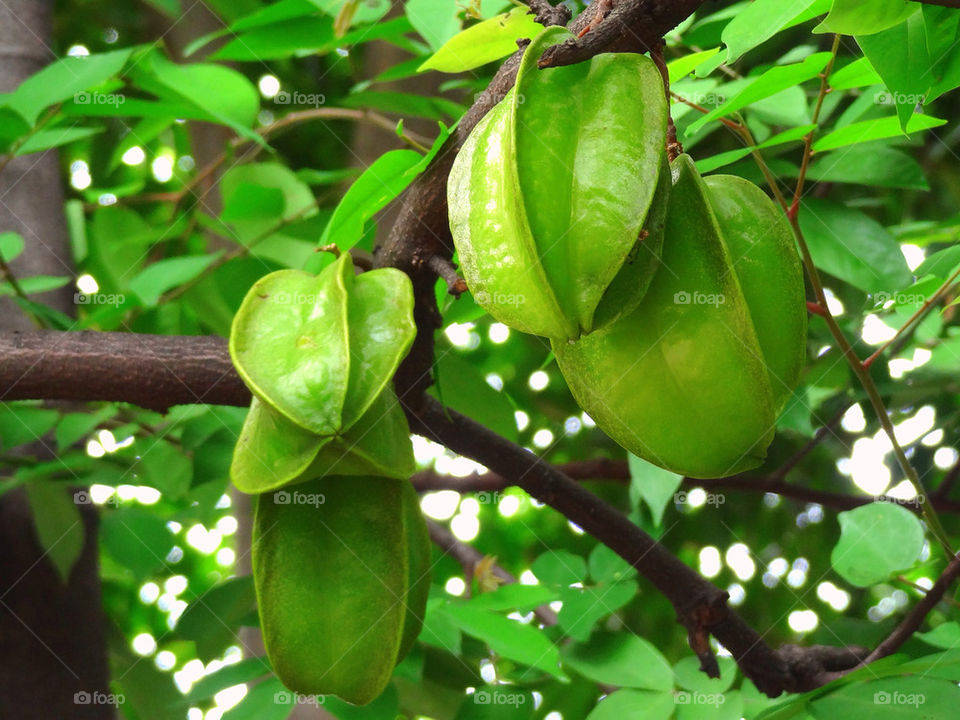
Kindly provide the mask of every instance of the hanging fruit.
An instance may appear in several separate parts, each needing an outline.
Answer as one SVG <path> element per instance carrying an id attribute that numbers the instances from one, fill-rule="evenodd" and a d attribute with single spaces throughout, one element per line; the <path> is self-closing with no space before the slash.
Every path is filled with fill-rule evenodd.
<path id="1" fill-rule="evenodd" d="M 776 421 L 798 380 L 804 362 L 806 327 L 803 279 L 793 237 L 784 215 L 758 187 L 736 176 L 715 176 L 703 181 L 689 156 L 683 155 L 673 162 L 673 182 L 666 224 L 663 261 L 643 302 L 628 316 L 575 342 L 553 341 L 558 363 L 577 402 L 609 436 L 634 454 L 674 472 L 698 478 L 722 477 L 749 469 L 762 463 L 774 434 Z"/>
<path id="2" fill-rule="evenodd" d="M 563 28 L 548 28 L 525 51 L 514 88 L 475 126 L 456 159 L 447 185 L 450 226 L 464 275 L 476 301 L 499 321 L 519 330 L 566 342 L 605 325 L 633 309 L 644 296 L 659 262 L 669 183 L 665 151 L 667 110 L 661 75 L 650 59 L 638 54 L 603 54 L 576 65 L 540 70 L 536 63 L 545 48 L 573 37 Z"/>
<path id="3" fill-rule="evenodd" d="M 430 542 L 416 492 L 407 480 L 361 476 L 329 476 L 258 496 L 253 535 L 252 561 L 264 644 L 274 671 L 288 689 L 307 695 L 332 694 L 359 706 L 371 702 L 386 688 L 395 666 L 408 652 L 421 628 L 429 588 Z"/>

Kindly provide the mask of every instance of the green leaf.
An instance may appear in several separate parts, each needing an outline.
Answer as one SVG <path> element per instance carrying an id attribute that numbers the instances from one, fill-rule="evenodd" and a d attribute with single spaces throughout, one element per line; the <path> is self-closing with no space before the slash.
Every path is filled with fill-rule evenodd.
<path id="1" fill-rule="evenodd" d="M 269 660 L 266 656 L 247 658 L 235 664 L 228 665 L 217 671 L 198 680 L 190 689 L 183 699 L 185 705 L 195 704 L 211 698 L 220 691 L 238 684 L 251 682 L 272 672 Z"/>
<path id="2" fill-rule="evenodd" d="M 560 656 L 557 648 L 544 633 L 535 627 L 523 624 L 494 613 L 475 609 L 467 604 L 452 603 L 446 609 L 446 613 L 453 618 L 462 631 L 487 643 L 492 651 L 504 657 L 541 670 L 557 678 L 565 678 L 559 667 Z"/>
<path id="3" fill-rule="evenodd" d="M 517 440 L 517 429 L 513 406 L 505 392 L 496 390 L 488 384 L 476 366 L 453 351 L 440 355 L 436 361 L 436 386 L 429 391 L 449 407 L 471 418 L 510 440 Z"/>
<path id="4" fill-rule="evenodd" d="M 96 412 L 68 413 L 62 416 L 57 423 L 55 434 L 58 452 L 62 452 L 92 432 L 104 420 L 115 415 L 117 411 L 116 407 L 108 406 Z"/>
<path id="5" fill-rule="evenodd" d="M 40 130 L 32 134 L 17 150 L 16 155 L 21 156 L 43 151 L 64 145 L 101 133 L 103 128 L 91 127 L 60 127 L 58 128 Z"/>
<path id="6" fill-rule="evenodd" d="M 949 247 L 939 251 L 927 257 L 916 269 L 914 273 L 917 278 L 922 278 L 928 275 L 932 275 L 937 277 L 942 280 L 946 280 L 960 265 L 960 244 Z"/>
<path id="7" fill-rule="evenodd" d="M 225 172 L 221 182 L 221 189 L 224 199 L 224 210 L 220 218 L 229 223 L 245 245 L 263 239 L 268 233 L 283 234 L 277 225 L 310 215 L 316 201 L 310 188 L 289 168 L 278 162 L 238 164 Z M 278 202 L 277 193 L 281 196 Z"/>
<path id="8" fill-rule="evenodd" d="M 193 463 L 172 444 L 163 440 L 153 441 L 147 439 L 148 446 L 141 454 L 136 470 L 145 483 L 159 490 L 169 499 L 175 499 L 184 495 L 190 487 L 193 477 Z"/>
<path id="9" fill-rule="evenodd" d="M 657 693 L 635 690 L 623 689 L 615 692 L 602 699 L 587 717 L 587 720 L 670 720 L 676 707 L 676 701 L 673 693 Z"/>
<path id="10" fill-rule="evenodd" d="M 813 144 L 814 151 L 818 152 L 881 139 L 903 135 L 899 119 L 895 117 L 887 117 L 859 122 L 836 130 L 822 137 Z M 913 114 L 905 127 L 906 134 L 943 126 L 948 121 L 921 114 Z"/>
<path id="11" fill-rule="evenodd" d="M 419 33 L 432 49 L 438 50 L 461 30 L 461 22 L 459 16 L 460 9 L 457 5 L 446 0 L 407 0 L 404 4 L 404 12 L 411 25 Z"/>
<path id="12" fill-rule="evenodd" d="M 200 111 L 207 119 L 227 126 L 248 139 L 263 144 L 263 137 L 251 130 L 260 108 L 260 99 L 258 91 L 246 77 L 234 69 L 221 65 L 197 63 L 180 65 L 170 61 L 158 52 L 154 52 L 135 69 L 139 84 L 163 99 L 188 103 Z"/>
<path id="13" fill-rule="evenodd" d="M 150 265 L 129 281 L 129 289 L 148 307 L 156 306 L 164 293 L 189 282 L 198 277 L 222 255 L 223 250 L 212 254 L 199 256 L 184 256 L 164 259 Z"/>
<path id="14" fill-rule="evenodd" d="M 11 262 L 20 255 L 24 248 L 24 241 L 22 236 L 15 232 L 10 231 L 0 233 L 0 256 L 7 263 Z"/>
<path id="15" fill-rule="evenodd" d="M 960 701 L 960 689 L 954 683 L 934 678 L 910 676 L 888 678 L 872 681 L 849 684 L 810 703 L 809 708 L 814 720 L 834 720 L 838 718 L 867 718 L 879 720 L 914 720 L 918 718 L 947 718 L 955 716 L 957 706 Z"/>
<path id="16" fill-rule="evenodd" d="M 720 52 L 720 46 L 711 49 L 693 53 L 672 61 L 667 64 L 670 82 L 674 83 L 684 78 L 692 72 L 705 61 L 711 59 Z"/>
<path id="17" fill-rule="evenodd" d="M 72 569 L 81 556 L 85 540 L 84 525 L 78 508 L 66 485 L 52 482 L 37 481 L 27 484 L 26 492 L 33 515 L 34 525 L 38 539 L 46 557 L 52 562 L 64 584 L 68 583 Z"/>
<path id="18" fill-rule="evenodd" d="M 151 576 L 156 570 L 164 565 L 166 557 L 174 545 L 174 535 L 168 530 L 165 520 L 154 512 L 137 507 L 122 507 L 103 515 L 101 522 L 100 537 L 103 548 L 112 558 L 131 571 L 135 579 L 145 579 Z"/>
<path id="19" fill-rule="evenodd" d="M 661 526 L 664 510 L 672 502 L 673 497 L 683 480 L 682 476 L 660 468 L 632 454 L 628 454 L 628 460 L 631 478 L 630 495 L 634 506 L 638 505 L 641 499 L 646 503 L 656 526 Z"/>
<path id="20" fill-rule="evenodd" d="M 531 570 L 541 583 L 566 587 L 575 583 L 581 583 L 585 581 L 587 573 L 587 565 L 585 560 L 580 556 L 565 550 L 550 550 L 538 556 L 531 566 Z"/>
<path id="21" fill-rule="evenodd" d="M 905 129 L 917 106 L 925 103 L 925 97 L 933 81 L 930 71 L 931 59 L 928 55 L 923 15 L 915 12 L 906 22 L 874 35 L 858 36 L 857 40 L 865 55 L 882 79 L 889 92 L 887 100 L 896 107 L 901 126 Z"/>
<path id="22" fill-rule="evenodd" d="M 824 70 L 831 57 L 830 52 L 821 52 L 809 56 L 801 63 L 771 68 L 755 79 L 737 94 L 692 124 L 687 131 L 688 137 L 710 122 L 726 116 L 758 101 L 800 84 L 815 77 Z"/>
<path id="23" fill-rule="evenodd" d="M 841 535 L 831 554 L 831 565 L 847 581 L 859 587 L 867 587 L 887 579 L 894 573 L 911 567 L 918 557 L 923 546 L 924 530 L 918 518 L 906 508 L 891 503 L 875 502 L 837 515 L 841 530 Z"/>
<path id="24" fill-rule="evenodd" d="M 559 598 L 558 590 L 540 585 L 525 585 L 517 583 L 512 583 L 501 586 L 492 592 L 485 592 L 475 596 L 468 601 L 469 606 L 476 610 L 483 610 L 495 612 L 502 611 L 515 611 L 524 612 L 552 602 Z"/>
<path id="25" fill-rule="evenodd" d="M 16 403 L 0 403 L 0 446 L 5 452 L 15 447 L 36 441 L 53 429 L 59 418 L 59 413 L 55 410 L 29 406 Z"/>
<path id="26" fill-rule="evenodd" d="M 893 294 L 910 282 L 911 274 L 895 238 L 879 224 L 860 211 L 827 201 L 810 198 L 803 201 L 799 215 L 799 221 L 814 261 L 818 268 L 853 285 L 869 295 L 883 290 Z"/>
<path id="27" fill-rule="evenodd" d="M 594 582 L 601 583 L 616 582 L 636 576 L 637 570 L 606 545 L 597 544 L 590 553 L 588 561 L 590 575 Z"/>
<path id="28" fill-rule="evenodd" d="M 206 661 L 214 655 L 218 656 L 222 654 L 224 645 L 235 642 L 238 630 L 250 616 L 254 614 L 257 608 L 253 577 L 247 575 L 229 579 L 215 586 L 201 597 L 191 602 L 177 622 L 175 631 L 180 637 L 197 642 L 199 655 L 201 659 Z"/>
<path id="29" fill-rule="evenodd" d="M 850 146 L 842 154 L 822 153 L 816 155 L 815 160 L 808 169 L 808 177 L 813 180 L 828 182 L 853 183 L 868 186 L 898 188 L 918 190 L 930 190 L 921 165 L 909 155 L 899 150 L 882 145 L 873 144 Z"/>
<path id="30" fill-rule="evenodd" d="M 291 692 L 285 688 L 277 678 L 269 678 L 254 686 L 241 701 L 222 716 L 224 720 L 284 720 L 290 716 L 294 709 L 294 702 L 308 704 L 314 696 L 305 696 Z M 317 700 L 318 704 L 323 700 Z"/>
<path id="31" fill-rule="evenodd" d="M 526 7 L 516 7 L 508 13 L 483 21 L 464 30 L 445 42 L 433 55 L 420 65 L 419 71 L 434 70 L 450 73 L 456 73 L 473 69 L 511 54 L 517 50 L 517 40 L 523 38 L 534 38 L 544 27 L 537 23 Z M 410 2 L 407 6 L 409 12 Z"/>
<path id="32" fill-rule="evenodd" d="M 785 3 L 781 0 L 755 0 L 735 16 L 724 28 L 721 38 L 728 48 L 726 62 L 731 63 L 740 58 L 744 53 L 771 38 L 792 20 L 810 7 L 816 0 L 801 0 Z"/>
<path id="33" fill-rule="evenodd" d="M 610 615 L 631 601 L 636 595 L 638 588 L 635 582 L 628 581 L 582 588 L 566 588 L 561 597 L 563 605 L 558 614 L 558 625 L 569 636 L 584 643 L 588 640 L 594 627 L 599 620 Z"/>
<path id="34" fill-rule="evenodd" d="M 673 675 L 671 667 L 664 657 L 651 643 L 633 634 L 621 633 L 605 633 L 596 635 L 587 643 L 576 643 L 566 648 L 563 654 L 563 663 L 593 681 L 609 685 L 665 691 L 673 690 Z"/>
<path id="35" fill-rule="evenodd" d="M 336 208 L 319 242 L 320 247 L 333 242 L 344 252 L 355 246 L 363 236 L 366 222 L 402 192 L 416 176 L 410 171 L 420 163 L 422 156 L 415 151 L 402 149 L 386 152 L 372 163 L 351 186 Z"/>
<path id="36" fill-rule="evenodd" d="M 918 4 L 905 0 L 834 0 L 831 11 L 824 21 L 813 30 L 818 33 L 834 33 L 850 35 L 866 35 L 879 32 L 902 22 L 917 10 Z"/>
<path id="37" fill-rule="evenodd" d="M 694 656 L 686 656 L 674 665 L 673 670 L 677 685 L 685 690 L 703 693 L 724 693 L 732 687 L 737 675 L 737 664 L 731 657 L 718 657 L 717 659 L 721 674 L 720 678 L 709 678 L 700 668 L 700 660 Z"/>
<path id="38" fill-rule="evenodd" d="M 952 621 L 942 623 L 929 632 L 919 632 L 915 633 L 916 637 L 933 646 L 949 650 L 960 647 L 960 623 Z"/>
<path id="39" fill-rule="evenodd" d="M 131 48 L 106 53 L 94 54 L 84 57 L 68 57 L 57 60 L 23 82 L 7 99 L 7 104 L 21 115 L 32 125 L 36 123 L 42 111 L 50 106 L 74 97 L 76 94 L 94 87 L 119 74 L 132 52 Z"/>
<path id="40" fill-rule="evenodd" d="M 875 85 L 881 83 L 881 79 L 866 57 L 861 57 L 830 74 L 829 85 L 835 90 L 842 90 Z"/>

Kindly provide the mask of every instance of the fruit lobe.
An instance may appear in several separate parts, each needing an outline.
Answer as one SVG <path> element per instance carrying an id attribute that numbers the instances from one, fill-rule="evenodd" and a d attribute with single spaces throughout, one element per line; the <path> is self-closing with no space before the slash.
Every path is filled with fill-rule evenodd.
<path id="1" fill-rule="evenodd" d="M 760 465 L 775 431 L 776 417 L 797 381 L 802 366 L 806 326 L 802 279 L 790 230 L 782 216 L 762 192 L 745 189 L 740 182 L 720 177 L 705 185 L 688 156 L 682 156 L 673 163 L 674 180 L 667 217 L 663 261 L 644 300 L 632 314 L 573 343 L 552 342 L 559 364 L 577 401 L 607 434 L 633 453 L 671 471 L 694 477 L 722 477 Z"/>
<path id="2" fill-rule="evenodd" d="M 253 568 L 265 646 L 275 673 L 290 690 L 305 694 L 332 694 L 354 704 L 366 704 L 378 696 L 388 684 L 394 667 L 413 642 L 421 627 L 429 581 L 429 540 L 416 495 L 408 481 L 389 478 L 328 476 L 293 486 L 287 491 L 258 496 L 254 525 Z"/>

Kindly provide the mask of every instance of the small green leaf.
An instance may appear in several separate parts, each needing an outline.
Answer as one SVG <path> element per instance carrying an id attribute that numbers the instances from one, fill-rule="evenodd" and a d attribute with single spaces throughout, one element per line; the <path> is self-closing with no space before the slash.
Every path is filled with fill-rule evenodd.
<path id="1" fill-rule="evenodd" d="M 476 366 L 453 351 L 439 356 L 436 361 L 436 372 L 437 384 L 430 391 L 447 406 L 475 420 L 508 439 L 515 440 L 517 436 L 517 427 L 512 403 L 505 392 L 496 390 L 488 384 Z"/>
<path id="2" fill-rule="evenodd" d="M 868 294 L 884 291 L 893 293 L 906 286 L 910 281 L 911 274 L 895 238 L 884 228 L 871 218 L 860 211 L 824 200 L 810 198 L 803 201 L 798 218 L 814 261 L 818 268 L 853 285 Z"/>
<path id="3" fill-rule="evenodd" d="M 876 502 L 837 515 L 841 530 L 841 535 L 831 554 L 832 567 L 846 580 L 859 587 L 867 587 L 888 579 L 892 573 L 911 567 L 918 557 L 923 546 L 924 534 L 923 528 L 918 518 L 908 510 L 892 503 Z"/>
<path id="4" fill-rule="evenodd" d="M 166 557 L 174 545 L 175 538 L 166 525 L 166 521 L 155 512 L 138 507 L 123 507 L 104 514 L 101 523 L 100 539 L 103 547 L 112 558 L 131 571 L 136 578 L 143 579 L 151 576 L 156 570 L 164 565 Z"/>
<path id="5" fill-rule="evenodd" d="M 604 544 L 597 544 L 590 553 L 588 561 L 590 576 L 595 583 L 601 583 L 616 582 L 636 576 L 637 570 Z"/>
<path id="6" fill-rule="evenodd" d="M 84 525 L 78 508 L 66 485 L 52 482 L 37 481 L 27 484 L 27 495 L 32 512 L 37 536 L 46 556 L 54 566 L 64 584 L 68 583 L 72 569 L 82 553 L 85 540 Z"/>
<path id="7" fill-rule="evenodd" d="M 501 611 L 517 611 L 524 612 L 542 605 L 546 605 L 558 599 L 559 595 L 557 590 L 541 585 L 525 585 L 517 583 L 511 583 L 502 586 L 492 592 L 484 592 L 470 599 L 468 603 L 471 608 L 496 612 Z"/>
<path id="8" fill-rule="evenodd" d="M 731 63 L 737 60 L 747 51 L 763 43 L 789 24 L 791 20 L 805 12 L 816 0 L 797 0 L 785 3 L 781 0 L 755 0 L 740 12 L 724 27 L 721 38 L 728 48 L 726 62 Z"/>
<path id="9" fill-rule="evenodd" d="M 434 70 L 450 73 L 456 73 L 473 69 L 511 54 L 517 50 L 517 40 L 524 38 L 533 38 L 543 30 L 526 7 L 516 7 L 508 13 L 494 17 L 474 25 L 462 31 L 450 39 L 419 67 L 419 71 Z"/>
<path id="10" fill-rule="evenodd" d="M 104 131 L 100 127 L 59 127 L 57 128 L 40 130 L 32 134 L 17 150 L 16 155 L 21 156 L 44 151 L 90 137 Z"/>
<path id="11" fill-rule="evenodd" d="M 148 308 L 156 306 L 164 293 L 191 281 L 200 275 L 224 253 L 220 251 L 213 254 L 198 256 L 184 256 L 165 259 L 149 265 L 129 282 L 129 287 Z"/>
<path id="12" fill-rule="evenodd" d="M 148 440 L 149 446 L 141 453 L 137 471 L 145 483 L 159 490 L 170 499 L 175 499 L 184 495 L 191 485 L 193 474 L 193 465 L 190 459 L 183 454 L 171 443 L 161 440 L 153 442 Z"/>
<path id="13" fill-rule="evenodd" d="M 655 525 L 659 526 L 662 522 L 663 515 L 666 508 L 672 501 L 674 495 L 684 479 L 681 475 L 660 468 L 632 454 L 628 454 L 628 459 L 631 478 L 630 495 L 635 507 L 642 498 L 649 508 Z"/>
<path id="14" fill-rule="evenodd" d="M 814 152 L 819 152 L 880 139 L 901 136 L 903 132 L 898 117 L 888 117 L 859 122 L 836 130 L 822 137 L 813 144 Z M 913 114 L 906 126 L 906 132 L 911 133 L 926 130 L 944 125 L 948 121 L 921 114 Z"/>
<path id="15" fill-rule="evenodd" d="M 68 57 L 57 60 L 23 82 L 7 99 L 7 104 L 19 113 L 32 125 L 36 123 L 41 112 L 51 105 L 73 98 L 76 94 L 94 87 L 119 74 L 133 51 L 129 48 L 106 53 L 94 54 L 84 57 Z"/>
<path id="16" fill-rule="evenodd" d="M 932 646 L 949 650 L 960 647 L 960 624 L 954 621 L 951 621 L 942 623 L 929 632 L 917 632 L 915 636 Z"/>
<path id="17" fill-rule="evenodd" d="M 643 720 L 669 720 L 673 715 L 676 705 L 676 699 L 672 693 L 657 693 L 637 690 L 621 689 L 603 698 L 587 717 L 587 720 L 631 720 L 643 718 Z"/>
<path id="18" fill-rule="evenodd" d="M 609 685 L 665 691 L 673 690 L 673 674 L 671 666 L 655 646 L 636 635 L 625 633 L 604 633 L 595 635 L 588 643 L 577 643 L 566 648 L 563 654 L 563 663 L 593 681 Z"/>
<path id="19" fill-rule="evenodd" d="M 55 410 L 14 403 L 0 403 L 0 447 L 5 452 L 15 447 L 38 440 L 56 426 L 60 414 Z"/>
<path id="20" fill-rule="evenodd" d="M 557 678 L 565 678 L 559 667 L 560 654 L 557 648 L 542 631 L 535 627 L 523 624 L 494 613 L 475 609 L 467 604 L 451 603 L 446 609 L 446 613 L 453 618 L 462 631 L 487 643 L 492 651 L 504 657 L 541 670 Z"/>
<path id="21" fill-rule="evenodd" d="M 834 33 L 850 35 L 866 35 L 879 32 L 902 22 L 918 9 L 918 4 L 904 0 L 834 0 L 830 13 L 813 31 L 819 33 Z"/>
<path id="22" fill-rule="evenodd" d="M 566 587 L 575 583 L 581 583 L 585 581 L 587 573 L 587 565 L 585 560 L 580 556 L 565 550 L 551 550 L 542 554 L 533 562 L 531 570 L 541 583 Z"/>
<path id="23" fill-rule="evenodd" d="M 715 48 L 689 54 L 668 63 L 669 82 L 674 83 L 684 78 L 696 69 L 702 63 L 709 59 L 714 57 L 720 50 L 719 46 Z"/>
<path id="24" fill-rule="evenodd" d="M 24 248 L 24 241 L 22 236 L 14 231 L 0 233 L 0 256 L 7 263 L 11 262 L 20 255 Z"/>
<path id="25" fill-rule="evenodd" d="M 839 90 L 870 86 L 881 83 L 881 79 L 866 57 L 861 57 L 830 74 L 829 83 L 834 90 Z"/>
<path id="26" fill-rule="evenodd" d="M 404 10 L 406 17 L 413 27 L 434 50 L 438 50 L 461 30 L 461 22 L 459 16 L 460 9 L 457 5 L 446 0 L 407 0 L 404 4 Z"/>
<path id="27" fill-rule="evenodd" d="M 694 656 L 688 656 L 683 658 L 674 665 L 673 670 L 677 685 L 685 690 L 703 693 L 725 693 L 733 684 L 737 675 L 737 665 L 731 657 L 718 657 L 717 659 L 721 674 L 720 678 L 709 678 L 700 668 L 700 660 Z"/>
<path id="28" fill-rule="evenodd" d="M 803 62 L 785 66 L 771 68 L 755 79 L 737 94 L 692 124 L 687 131 L 688 136 L 692 135 L 709 122 L 726 116 L 758 101 L 798 85 L 817 76 L 825 68 L 831 57 L 830 52 L 820 52 L 807 57 Z"/>
<path id="29" fill-rule="evenodd" d="M 344 252 L 355 246 L 363 236 L 366 222 L 402 192 L 416 176 L 409 171 L 419 164 L 423 157 L 415 151 L 402 149 L 390 151 L 377 158 L 351 186 L 336 208 L 319 242 L 320 247 L 333 242 Z"/>
<path id="30" fill-rule="evenodd" d="M 581 588 L 565 588 L 561 597 L 562 607 L 558 615 L 558 624 L 565 633 L 576 640 L 586 642 L 597 622 L 613 613 L 631 601 L 638 591 L 637 583 L 631 581 L 613 583 Z"/>

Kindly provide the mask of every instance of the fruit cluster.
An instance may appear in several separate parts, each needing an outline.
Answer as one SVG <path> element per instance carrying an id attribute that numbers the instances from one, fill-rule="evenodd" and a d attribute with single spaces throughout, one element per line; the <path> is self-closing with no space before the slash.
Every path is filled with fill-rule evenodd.
<path id="1" fill-rule="evenodd" d="M 546 47 L 570 37 L 564 29 L 548 28 L 526 50 L 513 91 L 476 126 L 456 159 L 447 188 L 451 229 L 465 277 L 478 302 L 498 320 L 516 329 L 549 337 L 560 368 L 578 404 L 622 447 L 657 465 L 691 477 L 721 477 L 762 464 L 779 415 L 799 378 L 805 357 L 806 315 L 802 274 L 791 230 L 783 212 L 755 185 L 733 175 L 701 178 L 689 156 L 682 155 L 669 164 L 666 156 L 666 102 L 661 76 L 648 57 L 630 54 L 601 55 L 575 66 L 538 70 L 535 63 Z"/>
<path id="2" fill-rule="evenodd" d="M 394 269 L 375 270 L 356 276 L 348 253 L 316 275 L 293 270 L 276 271 L 252 286 L 234 320 L 230 341 L 231 358 L 254 397 L 234 453 L 230 477 L 239 490 L 257 495 L 252 546 L 253 571 L 265 648 L 278 678 L 293 691 L 309 695 L 331 693 L 355 704 L 367 704 L 383 691 L 397 662 L 408 652 L 421 627 L 429 588 L 430 543 L 417 496 L 408 480 L 415 467 L 407 422 L 389 382 L 415 336 L 412 287 L 406 275 Z"/>

